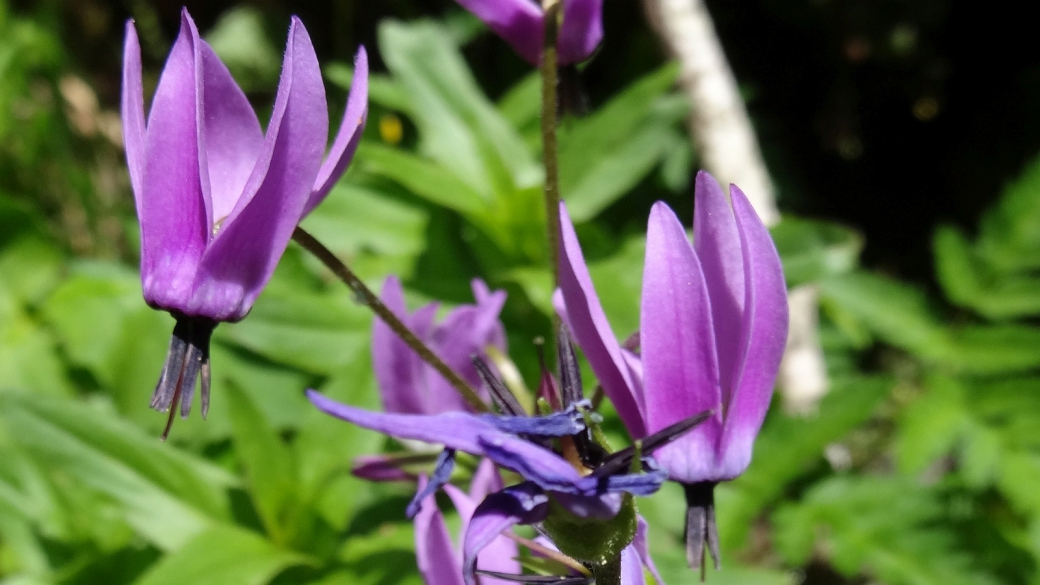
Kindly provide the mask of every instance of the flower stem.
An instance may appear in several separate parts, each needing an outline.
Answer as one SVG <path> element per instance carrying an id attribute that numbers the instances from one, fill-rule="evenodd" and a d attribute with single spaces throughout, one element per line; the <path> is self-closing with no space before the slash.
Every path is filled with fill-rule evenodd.
<path id="1" fill-rule="evenodd" d="M 293 234 L 293 239 L 317 258 L 349 287 L 365 305 L 369 306 L 378 317 L 388 326 L 422 359 L 444 377 L 477 412 L 485 412 L 489 410 L 487 406 L 480 398 L 476 392 L 461 376 L 445 363 L 410 330 L 355 274 L 326 247 L 301 227 L 297 227 Z"/>
<path id="2" fill-rule="evenodd" d="M 604 563 L 593 565 L 592 570 L 596 585 L 621 585 L 621 562 L 620 555 Z"/>
<path id="3" fill-rule="evenodd" d="M 561 4 L 560 0 L 543 0 L 544 22 L 543 52 L 540 68 L 542 83 L 542 105 L 541 128 L 543 147 L 543 158 L 545 169 L 545 197 L 549 253 L 554 287 L 558 286 L 559 276 L 559 239 L 560 227 L 559 204 L 560 200 L 557 133 L 558 117 L 557 92 L 557 42 L 559 30 Z"/>

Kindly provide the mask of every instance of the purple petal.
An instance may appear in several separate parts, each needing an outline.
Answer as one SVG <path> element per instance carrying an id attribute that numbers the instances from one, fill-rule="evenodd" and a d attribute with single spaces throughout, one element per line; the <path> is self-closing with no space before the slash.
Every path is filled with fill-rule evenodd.
<path id="1" fill-rule="evenodd" d="M 434 470 L 430 479 L 425 485 L 420 485 L 416 494 L 406 508 L 406 516 L 411 519 L 417 514 L 420 504 L 430 496 L 434 494 L 449 482 L 455 466 L 455 450 L 451 449 L 444 449 L 439 456 L 435 464 Z"/>
<path id="2" fill-rule="evenodd" d="M 720 392 L 709 298 L 700 264 L 679 221 L 665 203 L 657 202 L 652 209 L 649 222 L 641 306 L 641 347 L 649 431 L 653 432 L 705 410 L 715 410 L 716 414 L 683 437 L 656 452 L 655 456 L 675 481 L 700 481 L 714 472 L 718 438 L 721 428 Z"/>
<path id="3" fill-rule="evenodd" d="M 652 559 L 649 551 L 648 534 L 648 525 L 646 521 L 642 516 L 637 516 L 637 529 L 633 540 L 628 549 L 635 553 L 640 565 L 646 567 L 651 573 L 658 585 L 665 585 Z"/>
<path id="4" fill-rule="evenodd" d="M 495 427 L 504 432 L 520 435 L 527 435 L 539 437 L 561 437 L 574 435 L 586 429 L 582 413 L 572 406 L 565 411 L 554 412 L 543 416 L 497 416 L 488 418 Z"/>
<path id="5" fill-rule="evenodd" d="M 419 357 L 380 319 L 375 319 L 373 323 L 372 345 L 373 367 L 384 407 L 387 412 L 422 414 L 428 413 L 424 393 L 424 365 Z M 389 276 L 384 282 L 380 297 L 382 301 L 392 312 L 412 329 L 423 340 L 432 326 L 435 308 L 421 314 L 417 313 L 414 318 L 408 315 L 401 283 L 395 276 Z M 416 325 L 425 326 L 416 331 Z"/>
<path id="6" fill-rule="evenodd" d="M 353 461 L 351 472 L 353 476 L 372 481 L 382 482 L 391 481 L 413 481 L 414 476 L 405 471 L 398 462 L 396 458 L 385 455 L 363 455 L 356 457 Z"/>
<path id="7" fill-rule="evenodd" d="M 488 421 L 466 412 L 451 412 L 434 415 L 402 414 L 393 414 L 374 412 L 356 408 L 331 400 L 312 390 L 308 390 L 307 395 L 311 402 L 322 411 L 362 427 L 398 438 L 415 440 L 442 445 L 472 454 L 484 454 L 480 439 L 481 435 L 503 435 Z"/>
<path id="8" fill-rule="evenodd" d="M 354 74 L 343 118 L 335 139 L 326 159 L 321 166 L 304 210 L 304 215 L 310 213 L 325 197 L 341 176 L 351 161 L 362 136 L 368 114 L 368 60 L 365 48 L 361 45 L 355 58 Z"/>
<path id="9" fill-rule="evenodd" d="M 754 439 L 761 427 L 771 399 L 775 380 L 787 338 L 788 310 L 785 281 L 779 257 L 769 233 L 742 192 L 732 185 L 731 194 L 745 262 L 744 266 L 746 286 L 745 311 L 741 328 L 742 338 L 741 368 L 727 412 L 723 440 L 722 478 L 734 478 L 744 471 L 750 462 Z"/>
<path id="10" fill-rule="evenodd" d="M 621 350 L 603 310 L 590 277 L 577 237 L 565 206 L 562 202 L 560 208 L 561 237 L 560 248 L 560 289 L 566 308 L 566 319 L 569 323 L 575 339 L 596 375 L 607 396 L 611 400 L 630 434 L 637 439 L 647 435 L 645 412 Z"/>
<path id="11" fill-rule="evenodd" d="M 446 485 L 444 489 L 452 500 L 459 514 L 461 522 L 460 534 L 465 535 L 478 503 L 484 500 L 488 493 L 502 489 L 501 481 L 493 464 L 488 459 L 484 459 L 478 468 L 471 485 L 471 493 L 467 495 L 453 485 Z M 517 543 L 504 536 L 498 536 L 485 547 L 478 562 L 478 569 L 515 574 L 522 570 L 518 559 Z M 508 585 L 508 582 L 486 577 L 481 578 L 481 585 Z M 458 559 L 461 564 L 462 558 L 460 549 Z M 489 492 L 484 492 L 483 488 L 491 488 Z"/>
<path id="12" fill-rule="evenodd" d="M 294 16 L 290 30 L 280 83 L 262 154 L 241 197 L 203 257 L 189 313 L 206 316 L 218 320 L 238 320 L 245 316 L 271 275 L 301 217 L 321 162 L 328 130 L 328 123 L 324 89 L 316 55 L 306 30 L 300 21 Z"/>
<path id="13" fill-rule="evenodd" d="M 426 585 L 462 585 L 463 581 L 461 569 L 442 515 L 437 507 L 435 499 L 432 494 L 421 502 L 421 507 L 415 518 L 415 542 L 417 563 Z M 419 490 L 425 489 L 425 478 L 420 478 Z"/>
<path id="14" fill-rule="evenodd" d="M 491 30 L 512 46 L 519 55 L 530 63 L 536 65 L 540 62 L 541 47 L 543 36 L 543 14 L 538 5 L 530 0 L 457 0 L 460 5 L 483 21 Z"/>
<path id="15" fill-rule="evenodd" d="M 603 38 L 602 12 L 603 6 L 603 0 L 564 0 L 564 13 L 563 20 L 557 43 L 559 64 L 563 65 L 580 63 L 593 54 Z"/>
<path id="16" fill-rule="evenodd" d="M 719 364 L 719 371 L 723 403 L 728 403 L 740 365 L 741 324 L 745 297 L 743 255 L 741 249 L 741 241 L 732 209 L 726 196 L 712 176 L 701 170 L 696 179 L 694 226 L 694 247 L 701 264 L 710 299 Z"/>
<path id="17" fill-rule="evenodd" d="M 490 544 L 504 531 L 518 524 L 532 524 L 544 519 L 548 510 L 548 497 L 536 486 L 530 483 L 523 483 L 488 496 L 476 509 L 464 535 L 463 556 L 463 575 L 467 585 L 475 585 L 475 573 L 479 553 Z"/>
<path id="18" fill-rule="evenodd" d="M 144 108 L 141 55 L 139 42 L 133 20 L 128 20 L 125 27 L 125 35 L 121 109 L 123 136 L 129 174 L 137 208 L 141 210 L 142 205 L 141 199 L 146 162 L 146 132 Z"/>
<path id="19" fill-rule="evenodd" d="M 199 131 L 201 106 L 198 33 L 189 15 L 183 10 L 180 32 L 165 65 L 154 96 L 147 126 L 144 170 L 137 200 L 142 242 L 142 286 L 145 299 L 153 306 L 180 310 L 187 309 L 198 266 L 210 237 L 211 215 L 204 194 Z"/>
<path id="20" fill-rule="evenodd" d="M 213 214 L 213 223 L 219 225 L 233 210 L 259 157 L 264 144 L 260 124 L 250 103 L 227 69 L 208 44 L 202 42 L 200 48 L 204 85 L 204 143 L 208 168 L 209 185 Z"/>
<path id="21" fill-rule="evenodd" d="M 545 490 L 583 495 L 596 495 L 599 490 L 595 478 L 582 478 L 568 461 L 549 450 L 523 439 L 503 433 L 483 433 L 478 438 L 483 454 L 502 467 L 516 471 L 525 479 L 534 483 Z"/>

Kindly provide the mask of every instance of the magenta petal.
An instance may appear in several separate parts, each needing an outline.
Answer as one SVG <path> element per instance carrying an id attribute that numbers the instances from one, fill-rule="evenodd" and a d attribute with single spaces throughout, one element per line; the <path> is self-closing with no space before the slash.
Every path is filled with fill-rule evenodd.
<path id="1" fill-rule="evenodd" d="M 467 585 L 474 585 L 478 555 L 502 533 L 517 524 L 530 524 L 544 520 L 548 510 L 548 498 L 542 490 L 530 483 L 522 483 L 489 496 L 477 507 L 464 535 L 463 554 L 463 575 Z"/>
<path id="2" fill-rule="evenodd" d="M 745 308 L 742 324 L 742 344 L 741 368 L 727 412 L 722 447 L 722 472 L 725 477 L 735 477 L 744 471 L 750 462 L 754 439 L 761 427 L 771 399 L 775 380 L 787 338 L 788 310 L 785 281 L 779 257 L 769 233 L 742 192 L 737 187 L 731 186 L 731 196 L 745 261 L 744 266 L 746 287 Z"/>
<path id="3" fill-rule="evenodd" d="M 683 482 L 699 481 L 711 477 L 715 464 L 715 453 L 721 423 L 720 392 L 710 303 L 700 264 L 682 226 L 665 203 L 657 202 L 652 209 L 649 222 L 641 304 L 641 343 L 648 430 L 660 429 L 705 410 L 715 410 L 716 414 L 680 439 L 658 450 L 654 456 L 668 472 L 671 479 Z"/>
<path id="4" fill-rule="evenodd" d="M 540 55 L 543 36 L 543 14 L 539 6 L 530 0 L 457 0 L 460 5 L 483 21 L 491 30 L 512 46 L 519 55 L 530 63 L 537 65 L 540 61 Z"/>
<path id="5" fill-rule="evenodd" d="M 326 159 L 322 164 L 317 176 L 313 189 L 304 210 L 305 215 L 315 208 L 325 197 L 346 169 L 353 157 L 364 130 L 368 111 L 368 64 L 367 53 L 362 45 L 356 54 L 354 74 L 343 118 L 335 139 Z"/>
<path id="6" fill-rule="evenodd" d="M 603 37 L 602 13 L 603 5 L 603 0 L 564 0 L 564 12 L 563 21 L 557 44 L 558 52 L 558 61 L 560 65 L 574 64 L 584 61 L 596 50 Z"/>
<path id="7" fill-rule="evenodd" d="M 462 585 L 463 581 L 461 568 L 458 561 L 443 517 L 436 504 L 433 494 L 421 501 L 421 507 L 415 518 L 415 542 L 417 565 L 426 585 Z M 426 482 L 425 478 L 420 478 L 419 489 L 424 489 Z"/>
<path id="8" fill-rule="evenodd" d="M 485 458 L 474 475 L 469 496 L 451 484 L 447 485 L 443 488 L 451 499 L 460 516 L 461 524 L 460 534 L 465 535 L 478 503 L 483 501 L 488 494 L 502 489 L 501 481 L 493 464 Z M 518 551 L 516 543 L 504 536 L 498 536 L 484 548 L 477 565 L 480 569 L 502 573 L 517 574 L 521 572 L 521 567 L 518 561 Z M 481 585 L 508 585 L 509 582 L 481 576 Z M 463 560 L 460 549 L 458 557 L 460 564 Z M 491 489 L 484 491 L 485 487 Z"/>
<path id="9" fill-rule="evenodd" d="M 250 103 L 227 69 L 208 44 L 202 42 L 200 47 L 204 84 L 204 141 L 209 173 L 209 184 L 214 224 L 218 224 L 232 212 L 260 155 L 264 142 L 260 124 Z"/>
<path id="10" fill-rule="evenodd" d="M 642 516 L 637 516 L 637 528 L 635 536 L 629 547 L 636 555 L 641 565 L 647 568 L 656 581 L 657 585 L 665 585 L 650 555 L 648 537 L 648 525 L 646 521 Z"/>
<path id="11" fill-rule="evenodd" d="M 144 108 L 141 55 L 140 46 L 133 20 L 128 20 L 125 27 L 124 59 L 121 102 L 121 111 L 124 145 L 132 188 L 138 210 L 142 207 L 141 197 L 145 170 L 146 142 L 146 132 Z"/>
<path id="12" fill-rule="evenodd" d="M 415 477 L 405 471 L 398 463 L 397 459 L 386 455 L 364 455 L 356 457 L 353 461 L 351 472 L 355 477 L 378 482 L 401 481 L 410 481 Z"/>
<path id="13" fill-rule="evenodd" d="M 328 123 L 324 89 L 316 55 L 306 30 L 295 16 L 292 21 L 278 92 L 263 151 L 243 194 L 202 258 L 189 313 L 204 315 L 220 321 L 238 320 L 245 316 L 271 275 L 301 217 L 320 165 L 328 130 Z"/>
<path id="14" fill-rule="evenodd" d="M 701 264 L 711 303 L 723 403 L 728 403 L 740 365 L 741 324 L 745 297 L 743 255 L 741 249 L 741 241 L 732 209 L 726 195 L 711 175 L 701 170 L 696 179 L 694 225 L 694 247 Z"/>
<path id="15" fill-rule="evenodd" d="M 506 299 L 506 291 L 498 291 L 485 297 L 478 305 L 463 305 L 452 310 L 434 330 L 430 339 L 430 343 L 436 354 L 475 388 L 483 399 L 487 402 L 487 392 L 472 362 L 472 355 L 484 356 L 486 347 L 492 344 L 505 351 L 504 334 L 499 315 Z M 450 383 L 431 367 L 426 367 L 430 401 L 437 406 L 437 411 L 458 410 L 472 410 Z"/>
<path id="16" fill-rule="evenodd" d="M 423 387 L 424 365 L 415 353 L 380 319 L 375 319 L 373 325 L 372 345 L 373 367 L 384 408 L 387 412 L 408 413 L 426 413 L 426 403 L 423 399 L 422 391 Z M 408 315 L 401 283 L 394 275 L 385 280 L 380 298 L 387 307 L 413 330 L 421 339 L 425 338 L 425 331 L 416 331 L 414 320 Z M 426 332 L 432 324 L 433 312 L 429 311 L 421 315 L 416 314 L 417 318 L 427 317 Z"/>
<path id="17" fill-rule="evenodd" d="M 566 311 L 563 317 L 570 325 L 574 337 L 597 377 L 607 396 L 611 400 L 630 434 L 635 438 L 642 438 L 647 434 L 645 411 L 625 360 L 620 346 L 616 339 L 603 310 L 590 277 L 577 237 L 565 206 L 562 202 L 560 208 L 560 225 L 561 229 L 559 285 Z"/>
<path id="18" fill-rule="evenodd" d="M 181 29 L 163 70 L 152 104 L 147 126 L 144 171 L 138 201 L 138 214 L 141 227 L 142 249 L 141 271 L 144 297 L 150 304 L 167 309 L 184 310 L 191 293 L 197 267 L 210 237 L 210 216 L 203 188 L 200 157 L 200 79 L 198 57 L 198 33 L 186 10 L 182 15 Z"/>

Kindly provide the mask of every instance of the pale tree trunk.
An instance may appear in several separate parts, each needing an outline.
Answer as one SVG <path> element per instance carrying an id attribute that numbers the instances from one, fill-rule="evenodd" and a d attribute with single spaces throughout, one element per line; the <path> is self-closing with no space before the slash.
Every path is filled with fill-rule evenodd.
<path id="1" fill-rule="evenodd" d="M 722 183 L 739 185 L 767 227 L 779 222 L 774 190 L 742 98 L 703 0 L 643 0 L 650 23 L 663 40 L 668 50 L 680 63 L 680 83 L 692 103 L 692 112 L 688 122 L 690 133 L 702 165 Z M 778 382 L 789 412 L 810 413 L 827 390 L 826 370 L 817 330 L 817 293 L 815 287 L 798 287 L 790 292 L 790 332 Z"/>

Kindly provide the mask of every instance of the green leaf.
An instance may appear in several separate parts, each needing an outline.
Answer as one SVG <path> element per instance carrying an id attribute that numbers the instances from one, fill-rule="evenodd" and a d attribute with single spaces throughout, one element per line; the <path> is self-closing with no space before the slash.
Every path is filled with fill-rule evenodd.
<path id="1" fill-rule="evenodd" d="M 359 147 L 358 159 L 361 167 L 371 172 L 385 176 L 401 184 L 419 196 L 437 204 L 467 215 L 477 214 L 486 210 L 488 202 L 485 195 L 460 179 L 447 167 L 424 159 L 399 149 L 365 142 Z"/>
<path id="2" fill-rule="evenodd" d="M 442 164 L 478 193 L 506 193 L 538 184 L 541 180 L 541 170 L 520 137 L 481 91 L 449 34 L 442 28 L 431 22 L 404 23 L 385 20 L 379 29 L 379 42 L 384 60 L 396 80 L 405 88 L 413 106 L 412 111 L 420 136 L 420 150 L 426 156 Z"/>
<path id="3" fill-rule="evenodd" d="M 978 249 L 987 266 L 1001 273 L 1008 273 L 1040 267 L 1040 158 L 1031 164 L 1016 181 L 1005 189 L 998 205 L 990 210 L 981 221 Z"/>
<path id="4" fill-rule="evenodd" d="M 164 558 L 143 576 L 135 585 L 264 585 L 286 568 L 313 562 L 306 557 L 297 553 L 278 548 L 254 533 L 236 527 L 220 526 L 199 534 L 178 551 Z"/>
<path id="5" fill-rule="evenodd" d="M 678 74 L 678 66 L 672 62 L 635 83 L 590 116 L 572 121 L 561 128 L 559 139 L 560 188 L 574 222 L 586 222 L 635 185 L 661 158 L 663 149 L 672 133 L 671 126 L 685 114 L 686 110 L 666 107 L 668 102 L 660 100 L 674 83 Z"/>
<path id="6" fill-rule="evenodd" d="M 993 274 L 983 266 L 965 236 L 956 228 L 945 226 L 938 229 L 934 238 L 934 247 L 937 275 L 947 297 L 956 304 L 973 309 L 982 315 L 991 319 L 1003 319 L 1040 314 L 1040 279 L 1025 275 L 1002 273 Z"/>
<path id="7" fill-rule="evenodd" d="M 752 463 L 748 470 L 734 482 L 720 485 L 717 489 L 717 515 L 723 547 L 734 551 L 743 545 L 758 513 L 782 495 L 786 486 L 821 463 L 824 450 L 827 445 L 840 440 L 872 416 L 893 385 L 890 379 L 880 378 L 833 379 L 830 391 L 820 404 L 818 414 L 810 418 L 798 418 L 780 415 L 774 408 L 757 439 Z"/>
<path id="8" fill-rule="evenodd" d="M 296 506 L 296 494 L 297 472 L 291 451 L 281 440 L 248 395 L 233 383 L 227 385 L 225 389 L 235 440 L 236 453 L 246 473 L 247 486 L 267 533 L 274 542 L 280 545 L 286 545 L 293 536 L 293 523 L 298 513 Z"/>
<path id="9" fill-rule="evenodd" d="M 851 229 L 831 223 L 785 216 L 779 224 L 773 227 L 770 231 L 782 260 L 786 280 L 789 287 L 819 280 L 824 277 L 847 273 L 856 267 L 863 244 L 863 237 Z"/>
<path id="10" fill-rule="evenodd" d="M 162 549 L 173 550 L 214 523 L 229 518 L 225 489 L 235 481 L 224 472 L 192 456 L 178 451 L 104 411 L 69 401 L 37 396 L 0 395 L 0 420 L 8 427 L 11 439 L 31 454 L 39 464 L 58 468 L 120 503 L 127 522 L 143 537 Z"/>

